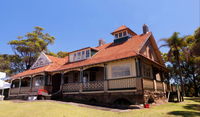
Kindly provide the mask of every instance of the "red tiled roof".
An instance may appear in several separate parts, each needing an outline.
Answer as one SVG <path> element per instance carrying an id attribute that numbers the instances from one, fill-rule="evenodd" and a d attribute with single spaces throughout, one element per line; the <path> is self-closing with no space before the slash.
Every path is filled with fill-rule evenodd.
<path id="1" fill-rule="evenodd" d="M 39 68 L 26 70 L 26 71 L 19 73 L 13 76 L 12 77 L 12 78 L 16 78 L 29 75 L 40 73 L 47 71 L 51 71 L 55 70 L 68 61 L 68 57 L 62 58 L 58 58 L 53 56 L 47 55 L 46 55 L 52 62 L 52 63 L 46 66 L 41 67 Z"/>
<path id="2" fill-rule="evenodd" d="M 100 63 L 115 60 L 125 58 L 138 55 L 140 49 L 146 41 L 151 34 L 152 33 L 148 33 L 146 34 L 133 36 L 132 38 L 123 43 L 116 45 L 113 43 L 109 43 L 95 48 L 99 49 L 99 51 L 93 56 L 89 59 L 81 61 L 71 63 L 67 63 L 55 71 L 58 71 L 73 68 L 79 67 L 87 65 Z"/>
<path id="3" fill-rule="evenodd" d="M 127 29 L 129 28 L 124 25 L 121 26 L 114 31 L 115 32 L 116 32 Z"/>
<path id="4" fill-rule="evenodd" d="M 108 43 L 101 46 L 95 47 L 93 48 L 99 51 L 98 52 L 90 58 L 85 60 L 76 62 L 72 62 L 70 63 L 68 59 L 68 56 L 64 58 L 59 58 L 47 55 L 47 56 L 52 62 L 52 63 L 46 66 L 34 69 L 31 69 L 18 74 L 12 77 L 13 78 L 15 78 L 28 75 L 35 74 L 43 72 L 49 72 L 60 71 L 84 66 L 89 65 L 106 62 L 115 60 L 120 59 L 126 58 L 134 56 L 139 55 L 139 52 L 142 47 L 146 42 L 149 37 L 151 36 L 151 32 L 147 32 L 149 33 L 139 35 L 135 35 L 123 43 L 120 44 Z M 120 26 L 122 27 L 116 30 L 120 30 L 128 27 L 125 26 Z"/>
<path id="5" fill-rule="evenodd" d="M 115 31 L 110 34 L 114 35 L 113 34 L 124 30 L 128 30 L 129 33 L 133 35 L 138 35 L 130 29 L 124 25 L 123 25 L 121 26 L 115 30 Z"/>

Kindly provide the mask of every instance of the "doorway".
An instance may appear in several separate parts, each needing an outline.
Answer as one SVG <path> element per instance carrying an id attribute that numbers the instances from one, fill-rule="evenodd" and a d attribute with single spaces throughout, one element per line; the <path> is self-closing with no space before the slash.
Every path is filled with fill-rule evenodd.
<path id="1" fill-rule="evenodd" d="M 52 93 L 55 93 L 59 91 L 60 90 L 61 80 L 61 74 L 56 74 L 52 76 Z"/>

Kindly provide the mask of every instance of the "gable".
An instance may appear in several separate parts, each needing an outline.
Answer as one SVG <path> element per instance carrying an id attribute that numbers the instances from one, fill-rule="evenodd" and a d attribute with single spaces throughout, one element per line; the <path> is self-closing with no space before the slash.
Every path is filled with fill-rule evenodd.
<path id="1" fill-rule="evenodd" d="M 45 54 L 45 53 L 42 52 L 36 61 L 31 67 L 31 69 L 34 69 L 48 65 L 52 62 L 51 61 Z"/>
<path id="2" fill-rule="evenodd" d="M 140 52 L 142 55 L 148 58 L 161 64 L 165 64 L 164 63 L 162 59 L 161 54 L 158 48 L 153 36 L 150 36 L 149 38 L 145 43 L 141 49 Z"/>

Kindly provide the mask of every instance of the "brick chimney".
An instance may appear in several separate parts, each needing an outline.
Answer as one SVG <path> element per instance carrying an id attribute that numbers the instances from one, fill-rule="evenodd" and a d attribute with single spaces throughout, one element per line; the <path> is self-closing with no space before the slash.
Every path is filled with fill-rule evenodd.
<path id="1" fill-rule="evenodd" d="M 143 34 L 147 34 L 145 33 L 149 32 L 149 29 L 147 25 L 145 23 L 143 26 Z"/>
<path id="2" fill-rule="evenodd" d="M 105 44 L 106 44 L 105 40 L 103 39 L 99 39 L 99 46 L 101 46 Z"/>

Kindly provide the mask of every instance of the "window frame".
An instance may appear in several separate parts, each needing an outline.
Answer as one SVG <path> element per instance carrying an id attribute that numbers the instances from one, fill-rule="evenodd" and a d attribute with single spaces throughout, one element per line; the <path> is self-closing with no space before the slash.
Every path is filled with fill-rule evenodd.
<path id="1" fill-rule="evenodd" d="M 131 69 L 131 64 L 118 64 L 120 65 L 115 65 L 111 66 L 111 78 L 113 79 L 122 78 L 131 77 L 132 76 Z M 113 67 L 125 67 L 125 66 L 129 68 L 129 75 L 113 76 Z M 123 72 L 125 71 L 120 71 Z"/>

